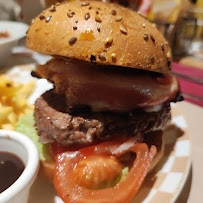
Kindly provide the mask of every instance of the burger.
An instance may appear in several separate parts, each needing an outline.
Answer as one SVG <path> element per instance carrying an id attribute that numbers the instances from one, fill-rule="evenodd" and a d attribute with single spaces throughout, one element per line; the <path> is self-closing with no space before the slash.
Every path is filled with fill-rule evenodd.
<path id="1" fill-rule="evenodd" d="M 53 181 L 58 194 L 64 202 L 115 202 L 128 202 L 135 196 L 148 172 L 154 167 L 161 157 L 163 150 L 162 131 L 169 125 L 171 117 L 170 110 L 170 102 L 182 101 L 177 80 L 170 74 L 171 66 L 171 53 L 167 42 L 157 29 L 149 22 L 132 10 L 117 5 L 94 1 L 78 1 L 53 5 L 34 19 L 27 33 L 27 47 L 41 53 L 51 55 L 52 59 L 44 65 L 38 65 L 33 75 L 42 77 L 54 84 L 54 88 L 46 92 L 36 100 L 34 113 L 35 125 L 39 138 L 39 142 L 44 144 L 49 143 L 53 161 L 41 161 L 41 174 Z"/>

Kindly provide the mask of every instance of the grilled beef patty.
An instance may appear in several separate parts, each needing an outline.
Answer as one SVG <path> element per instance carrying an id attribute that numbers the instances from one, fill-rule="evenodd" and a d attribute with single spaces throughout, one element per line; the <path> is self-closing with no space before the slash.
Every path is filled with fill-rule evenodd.
<path id="1" fill-rule="evenodd" d="M 55 94 L 54 90 L 50 90 L 42 95 L 35 103 L 35 108 L 34 115 L 36 123 L 38 134 L 40 136 L 39 141 L 42 143 L 56 142 L 63 146 L 73 145 L 74 144 L 91 144 L 94 140 L 99 138 L 104 140 L 108 138 L 113 135 L 120 136 L 133 136 L 140 132 L 143 134 L 147 133 L 151 131 L 160 130 L 167 126 L 169 124 L 171 116 L 170 113 L 170 107 L 169 103 L 164 103 L 160 111 L 148 113 L 141 109 L 138 109 L 124 114 L 120 114 L 109 112 L 105 112 L 95 113 L 85 108 L 80 109 L 80 111 L 74 111 L 68 114 L 65 98 L 65 96 Z"/>

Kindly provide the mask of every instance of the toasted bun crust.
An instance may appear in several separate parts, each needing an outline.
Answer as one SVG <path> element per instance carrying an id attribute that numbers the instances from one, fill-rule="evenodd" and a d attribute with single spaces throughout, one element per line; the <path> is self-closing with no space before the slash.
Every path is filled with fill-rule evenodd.
<path id="1" fill-rule="evenodd" d="M 148 173 L 152 171 L 158 163 L 162 157 L 164 152 L 164 142 L 163 138 L 162 133 L 160 134 L 161 133 L 152 135 L 153 136 L 153 140 L 152 141 L 148 141 L 148 143 L 156 145 L 157 151 L 157 153 L 152 162 L 149 169 Z M 54 161 L 40 161 L 40 165 L 39 176 L 48 181 L 49 182 L 53 183 L 54 179 L 54 175 L 55 163 Z"/>
<path id="2" fill-rule="evenodd" d="M 44 179 L 48 181 L 49 182 L 53 183 L 54 177 L 55 161 L 51 160 L 52 161 L 42 161 L 41 159 L 40 164 L 39 176 Z"/>
<path id="3" fill-rule="evenodd" d="M 106 65 L 126 66 L 129 67 L 164 73 L 168 73 L 171 68 L 171 53 L 167 42 L 158 30 L 150 23 L 134 11 L 128 9 L 115 4 L 110 4 L 97 1 L 76 1 L 71 3 L 56 4 L 40 14 L 39 16 L 35 18 L 27 33 L 27 47 L 36 51 L 51 55 L 57 55 L 80 60 L 95 62 Z"/>

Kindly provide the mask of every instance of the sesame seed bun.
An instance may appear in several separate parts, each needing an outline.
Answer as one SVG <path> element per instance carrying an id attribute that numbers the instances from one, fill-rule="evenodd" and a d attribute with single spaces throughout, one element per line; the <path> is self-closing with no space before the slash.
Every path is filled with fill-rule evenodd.
<path id="1" fill-rule="evenodd" d="M 27 47 L 39 52 L 55 56 L 56 55 L 67 57 L 73 59 L 82 60 L 107 65 L 123 66 L 164 73 L 168 73 L 171 68 L 171 53 L 167 42 L 158 30 L 150 23 L 134 11 L 125 8 L 118 5 L 105 3 L 97 1 L 77 1 L 69 3 L 56 4 L 45 11 L 35 18 L 27 33 Z"/>

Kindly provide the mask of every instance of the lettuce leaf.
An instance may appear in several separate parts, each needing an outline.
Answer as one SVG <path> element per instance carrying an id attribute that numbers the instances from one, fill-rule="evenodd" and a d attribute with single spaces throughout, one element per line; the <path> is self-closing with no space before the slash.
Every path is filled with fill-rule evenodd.
<path id="1" fill-rule="evenodd" d="M 39 152 L 40 160 L 51 160 L 52 158 L 50 154 L 49 148 L 49 144 L 42 144 L 38 142 L 39 137 L 38 136 L 37 132 L 34 126 L 35 122 L 34 119 L 33 114 L 28 114 L 21 116 L 21 117 L 18 122 L 16 126 L 15 131 L 17 131 L 26 135 L 35 143 L 37 147 Z"/>

